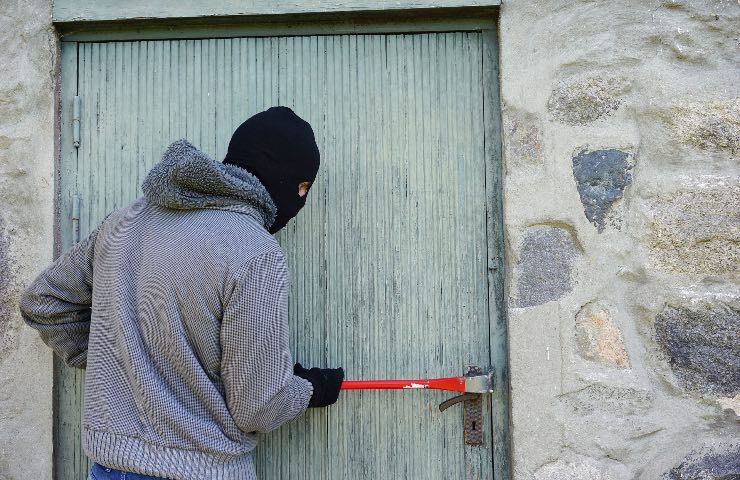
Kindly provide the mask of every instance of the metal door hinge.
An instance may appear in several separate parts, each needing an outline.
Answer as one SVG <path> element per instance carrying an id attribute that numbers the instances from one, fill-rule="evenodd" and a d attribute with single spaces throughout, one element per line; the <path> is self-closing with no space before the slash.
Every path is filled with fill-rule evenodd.
<path id="1" fill-rule="evenodd" d="M 75 148 L 79 148 L 80 144 L 80 97 L 76 95 L 73 99 L 73 112 L 72 116 L 73 136 L 73 144 Z"/>
<path id="2" fill-rule="evenodd" d="M 80 232 L 80 196 L 76 194 L 72 196 L 72 239 L 73 243 L 79 242 Z"/>

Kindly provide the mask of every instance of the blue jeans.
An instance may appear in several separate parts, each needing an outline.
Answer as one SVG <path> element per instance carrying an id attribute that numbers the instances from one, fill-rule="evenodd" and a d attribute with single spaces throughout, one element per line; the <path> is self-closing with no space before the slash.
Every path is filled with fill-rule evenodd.
<path id="1" fill-rule="evenodd" d="M 87 480 L 167 480 L 162 477 L 157 477 L 122 471 L 103 466 L 97 463 L 94 463 L 90 470 Z"/>

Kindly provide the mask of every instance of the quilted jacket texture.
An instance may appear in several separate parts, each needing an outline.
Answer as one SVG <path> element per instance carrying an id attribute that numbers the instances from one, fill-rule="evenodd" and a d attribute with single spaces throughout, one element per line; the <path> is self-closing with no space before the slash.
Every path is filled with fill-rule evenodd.
<path id="1" fill-rule="evenodd" d="M 275 239 L 265 230 L 275 218 L 275 207 L 263 185 L 246 170 L 212 160 L 184 139 L 172 143 L 143 182 L 144 197 L 111 214 L 85 239 L 74 246 L 37 277 L 20 298 L 23 318 L 68 365 L 87 369 L 82 426 L 84 450 L 92 460 L 112 468 L 175 479 L 256 479 L 251 452 L 256 446 L 258 433 L 270 431 L 304 412 L 312 393 L 311 383 L 293 375 L 293 360 L 288 347 L 288 272 L 285 258 Z"/>

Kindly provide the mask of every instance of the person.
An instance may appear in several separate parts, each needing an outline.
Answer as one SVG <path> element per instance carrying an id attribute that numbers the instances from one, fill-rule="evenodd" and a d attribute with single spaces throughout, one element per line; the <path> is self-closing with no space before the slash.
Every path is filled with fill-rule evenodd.
<path id="1" fill-rule="evenodd" d="M 85 239 L 78 243 L 42 272 L 22 294 L 20 308 L 23 318 L 69 366 L 87 369 L 82 423 L 83 449 L 94 462 L 88 478 L 98 480 L 111 478 L 228 479 L 256 479 L 252 455 L 259 433 L 271 431 L 301 414 L 309 407 L 326 407 L 337 401 L 344 374 L 342 369 L 305 368 L 293 362 L 288 343 L 288 269 L 284 255 L 273 235 L 303 208 L 319 168 L 320 156 L 311 126 L 287 107 L 273 107 L 246 120 L 233 133 L 224 162 L 214 161 L 183 138 L 171 144 L 143 181 L 143 197 L 112 213 Z"/>

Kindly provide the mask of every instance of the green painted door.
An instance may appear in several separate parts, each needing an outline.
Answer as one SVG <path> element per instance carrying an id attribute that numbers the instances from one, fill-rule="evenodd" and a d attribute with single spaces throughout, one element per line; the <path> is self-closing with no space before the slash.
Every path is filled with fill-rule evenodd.
<path id="1" fill-rule="evenodd" d="M 169 143 L 183 136 L 217 160 L 222 159 L 234 128 L 247 117 L 276 104 L 289 106 L 313 125 L 322 155 L 321 170 L 303 213 L 278 236 L 291 270 L 290 322 L 294 359 L 310 366 L 343 366 L 350 379 L 433 377 L 459 375 L 467 365 L 498 365 L 499 391 L 484 400 L 485 445 L 465 446 L 461 405 L 440 414 L 436 406 L 453 394 L 433 391 L 344 391 L 335 407 L 315 410 L 265 437 L 255 452 L 261 479 L 448 479 L 504 477 L 506 406 L 502 392 L 505 351 L 500 316 L 500 248 L 498 116 L 494 34 L 486 30 L 403 34 L 331 35 L 63 43 L 63 130 L 60 198 L 62 249 L 72 244 L 77 227 L 82 238 L 109 213 L 141 195 L 140 183 Z M 80 447 L 80 413 L 84 373 L 57 366 L 57 479 L 82 479 L 89 463 Z M 79 147 L 73 146 L 72 97 L 79 96 Z"/>

